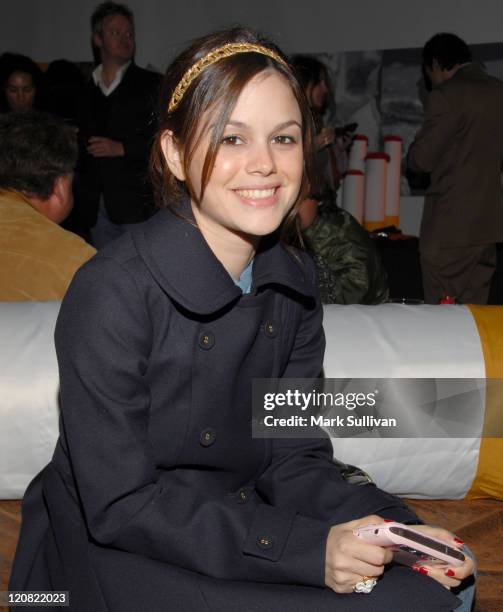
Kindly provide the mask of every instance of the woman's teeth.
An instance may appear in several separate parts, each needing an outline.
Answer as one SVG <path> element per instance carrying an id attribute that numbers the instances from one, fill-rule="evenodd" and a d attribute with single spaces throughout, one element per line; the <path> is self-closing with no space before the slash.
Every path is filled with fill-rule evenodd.
<path id="1" fill-rule="evenodd" d="M 248 199 L 252 199 L 256 200 L 259 199 L 263 199 L 274 196 L 275 188 L 267 189 L 261 190 L 257 189 L 251 190 L 236 190 L 236 193 L 242 197 Z"/>

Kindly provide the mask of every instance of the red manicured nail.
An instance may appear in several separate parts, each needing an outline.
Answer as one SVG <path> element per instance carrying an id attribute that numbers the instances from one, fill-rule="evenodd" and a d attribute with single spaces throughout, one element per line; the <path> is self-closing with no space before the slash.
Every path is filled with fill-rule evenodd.
<path id="1" fill-rule="evenodd" d="M 451 569 L 449 569 L 445 571 L 445 575 L 451 577 L 455 576 L 455 572 Z"/>
<path id="2" fill-rule="evenodd" d="M 424 575 L 428 575 L 429 572 L 428 571 L 425 567 L 421 566 L 418 571 L 420 571 L 418 572 Z"/>
<path id="3" fill-rule="evenodd" d="M 393 520 L 383 519 L 383 522 L 387 523 L 394 522 Z"/>
<path id="4" fill-rule="evenodd" d="M 455 536 L 454 541 L 459 544 L 465 544 L 463 543 L 465 542 L 460 539 L 456 537 Z"/>

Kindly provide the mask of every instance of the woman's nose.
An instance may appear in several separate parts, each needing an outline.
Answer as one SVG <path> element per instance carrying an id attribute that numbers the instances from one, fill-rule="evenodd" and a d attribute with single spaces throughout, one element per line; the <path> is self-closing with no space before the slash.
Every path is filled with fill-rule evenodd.
<path id="1" fill-rule="evenodd" d="M 257 173 L 265 175 L 268 175 L 276 172 L 276 164 L 273 152 L 269 143 L 257 143 L 250 153 L 250 157 L 247 164 L 247 171 L 251 173 Z"/>

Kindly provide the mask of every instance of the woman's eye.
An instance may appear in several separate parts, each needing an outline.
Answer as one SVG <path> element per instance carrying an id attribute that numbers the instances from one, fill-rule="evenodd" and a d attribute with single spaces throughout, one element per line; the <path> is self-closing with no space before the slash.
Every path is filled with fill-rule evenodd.
<path id="1" fill-rule="evenodd" d="M 279 144 L 294 144 L 298 141 L 297 140 L 294 136 L 288 135 L 279 135 L 274 137 L 273 141 Z"/>
<path id="2" fill-rule="evenodd" d="M 243 143 L 242 138 L 236 135 L 231 135 L 223 137 L 221 143 L 224 145 L 239 145 Z"/>

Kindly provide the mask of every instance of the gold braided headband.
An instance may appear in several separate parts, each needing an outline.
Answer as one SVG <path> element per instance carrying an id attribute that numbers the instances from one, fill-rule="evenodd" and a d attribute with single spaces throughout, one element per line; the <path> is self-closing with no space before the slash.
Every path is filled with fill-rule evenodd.
<path id="1" fill-rule="evenodd" d="M 199 60 L 191 67 L 184 74 L 174 91 L 171 97 L 168 108 L 168 114 L 172 113 L 179 105 L 186 91 L 194 79 L 208 66 L 216 63 L 230 56 L 241 53 L 257 53 L 268 56 L 286 67 L 286 62 L 274 51 L 261 45 L 252 43 L 228 43 L 210 52 Z"/>

